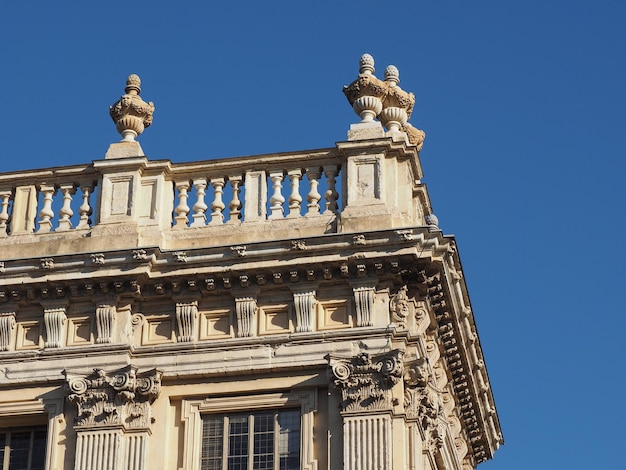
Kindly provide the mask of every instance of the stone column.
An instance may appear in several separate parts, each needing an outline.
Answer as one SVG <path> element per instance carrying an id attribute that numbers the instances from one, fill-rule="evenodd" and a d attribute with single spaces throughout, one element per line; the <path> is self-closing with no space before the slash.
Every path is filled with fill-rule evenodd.
<path id="1" fill-rule="evenodd" d="M 161 372 L 154 369 L 139 374 L 136 368 L 128 366 L 120 371 L 110 374 L 100 369 L 87 376 L 64 371 L 66 378 L 66 385 L 69 390 L 68 401 L 75 403 L 78 410 L 74 428 L 77 433 L 77 439 L 75 459 L 75 470 L 105 469 L 110 470 L 145 470 L 147 449 L 152 419 L 151 405 L 160 393 L 161 381 Z"/>
<path id="2" fill-rule="evenodd" d="M 342 395 L 341 410 L 343 426 L 344 470 L 368 470 L 373 469 L 392 470 L 393 441 L 392 436 L 392 417 L 393 405 L 392 388 L 402 378 L 402 363 L 403 351 L 394 350 L 384 354 L 372 356 L 364 352 L 353 358 L 345 358 L 329 355 L 330 375 L 336 388 L 340 390 Z"/>

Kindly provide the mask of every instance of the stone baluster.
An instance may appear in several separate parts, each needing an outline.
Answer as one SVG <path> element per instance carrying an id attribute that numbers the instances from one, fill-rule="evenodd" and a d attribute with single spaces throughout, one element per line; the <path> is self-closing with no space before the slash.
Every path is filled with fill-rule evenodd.
<path id="1" fill-rule="evenodd" d="M 323 197 L 326 199 L 326 211 L 329 211 L 337 215 L 338 209 L 337 201 L 339 196 L 336 190 L 336 179 L 335 179 L 338 174 L 339 167 L 336 165 L 324 165 L 324 173 L 327 179 L 327 186 L 328 188 Z"/>
<path id="2" fill-rule="evenodd" d="M 0 238 L 8 236 L 8 228 L 9 214 L 8 209 L 9 203 L 11 196 L 11 191 L 0 191 Z"/>
<path id="3" fill-rule="evenodd" d="M 232 199 L 229 205 L 230 210 L 229 219 L 229 223 L 239 223 L 241 216 L 241 210 L 242 204 L 239 195 L 240 191 L 240 187 L 242 180 L 242 176 L 229 176 L 228 180 L 229 180 L 231 185 L 232 191 Z"/>
<path id="4" fill-rule="evenodd" d="M 198 301 L 194 301 L 190 302 L 176 302 L 176 315 L 179 335 L 178 336 L 178 342 L 193 342 L 196 337 L 198 306 Z"/>
<path id="5" fill-rule="evenodd" d="M 308 209 L 306 215 L 308 217 L 315 216 L 320 214 L 320 207 L 319 203 L 321 196 L 318 191 L 319 181 L 321 174 L 319 167 L 306 167 L 306 174 L 308 178 L 310 187 L 310 191 L 307 195 L 307 200 L 308 202 L 307 207 Z"/>
<path id="6" fill-rule="evenodd" d="M 15 312 L 0 312 L 0 351 L 9 351 L 11 346 L 12 332 L 16 325 L 15 316 Z"/>
<path id="7" fill-rule="evenodd" d="M 90 185 L 81 185 L 82 195 L 82 204 L 78 209 L 80 217 L 77 229 L 88 229 L 90 226 L 92 221 L 91 221 L 90 217 L 92 213 L 92 208 L 89 203 L 89 197 L 92 191 L 93 187 L 89 184 Z"/>
<path id="8" fill-rule="evenodd" d="M 62 346 L 65 335 L 65 326 L 67 318 L 66 315 L 66 307 L 51 307 L 44 309 L 44 321 L 46 329 L 47 339 L 44 345 L 47 348 L 58 348 Z"/>
<path id="9" fill-rule="evenodd" d="M 235 299 L 237 328 L 236 337 L 247 337 L 255 335 L 255 317 L 257 310 L 256 298 L 251 297 L 241 297 Z"/>
<path id="10" fill-rule="evenodd" d="M 116 307 L 107 303 L 100 303 L 96 309 L 96 319 L 97 335 L 96 344 L 112 343 L 112 334 L 116 311 Z"/>
<path id="11" fill-rule="evenodd" d="M 187 203 L 188 198 L 189 180 L 182 181 L 176 182 L 175 181 L 175 185 L 179 193 L 179 203 L 175 209 L 176 216 L 175 217 L 175 223 L 174 228 L 181 229 L 187 227 L 188 219 L 188 213 L 191 211 Z"/>
<path id="12" fill-rule="evenodd" d="M 60 219 L 59 217 L 57 231 L 66 231 L 72 229 L 72 224 L 70 220 L 74 213 L 71 207 L 72 197 L 75 193 L 76 189 L 74 184 L 61 184 L 60 188 L 63 195 L 63 205 L 59 211 Z"/>
<path id="13" fill-rule="evenodd" d="M 211 205 L 212 212 L 210 225 L 219 225 L 223 224 L 224 215 L 223 214 L 223 210 L 225 209 L 225 205 L 222 199 L 225 182 L 225 178 L 212 178 L 211 183 L 213 187 L 214 193 L 214 199 Z"/>
<path id="14" fill-rule="evenodd" d="M 270 199 L 270 207 L 271 213 L 268 218 L 271 219 L 283 218 L 284 211 L 283 208 L 283 204 L 285 200 L 281 193 L 283 177 L 283 172 L 282 171 L 278 172 L 270 172 L 270 178 L 273 184 L 273 194 Z"/>
<path id="15" fill-rule="evenodd" d="M 295 170 L 292 170 L 287 173 L 291 183 L 291 193 L 288 198 L 289 204 L 289 211 L 288 218 L 296 218 L 301 217 L 300 210 L 302 199 L 299 192 L 299 183 L 302 176 L 302 172 L 299 168 Z"/>
<path id="16" fill-rule="evenodd" d="M 40 219 L 38 222 L 39 226 L 37 233 L 47 233 L 52 231 L 52 224 L 51 220 L 54 216 L 54 212 L 52 209 L 53 196 L 55 195 L 57 188 L 53 185 L 42 185 L 40 189 L 44 196 L 43 207 L 39 213 Z"/>
<path id="17" fill-rule="evenodd" d="M 193 207 L 193 221 L 190 227 L 200 227 L 206 225 L 206 216 L 205 214 L 208 208 L 208 207 L 204 200 L 205 196 L 205 191 L 207 186 L 207 182 L 206 178 L 199 178 L 193 180 L 193 184 L 195 188 L 196 192 L 196 196 L 197 200 Z"/>

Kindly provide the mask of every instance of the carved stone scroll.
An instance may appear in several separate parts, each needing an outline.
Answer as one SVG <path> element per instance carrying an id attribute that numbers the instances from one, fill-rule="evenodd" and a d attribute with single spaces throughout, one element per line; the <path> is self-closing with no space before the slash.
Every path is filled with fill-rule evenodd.
<path id="1" fill-rule="evenodd" d="M 112 342 L 112 334 L 116 311 L 116 307 L 107 303 L 99 303 L 96 309 L 96 322 L 97 336 L 96 343 L 103 344 Z"/>
<path id="2" fill-rule="evenodd" d="M 375 292 L 375 287 L 372 285 L 362 285 L 353 288 L 356 308 L 356 323 L 358 327 L 367 326 L 373 326 L 373 311 Z"/>
<path id="3" fill-rule="evenodd" d="M 236 337 L 245 337 L 254 336 L 254 322 L 257 309 L 256 299 L 252 297 L 235 298 L 236 306 L 236 314 L 237 328 Z"/>
<path id="4" fill-rule="evenodd" d="M 198 309 L 198 301 L 193 301 L 191 302 L 178 302 L 176 305 L 176 315 L 178 326 L 178 333 L 179 331 L 178 340 L 180 342 L 194 342 L 196 336 Z"/>
<path id="5" fill-rule="evenodd" d="M 0 312 L 0 351 L 9 351 L 11 346 L 12 331 L 16 325 L 15 316 L 15 312 Z"/>
<path id="6" fill-rule="evenodd" d="M 63 340 L 65 337 L 65 327 L 67 318 L 66 315 L 66 307 L 62 306 L 63 307 L 56 307 L 44 308 L 44 321 L 46 329 L 47 340 L 44 345 L 47 348 L 60 348 L 63 344 Z"/>
<path id="7" fill-rule="evenodd" d="M 308 291 L 294 293 L 294 302 L 296 325 L 296 332 L 308 332 L 313 331 L 313 326 L 315 315 L 316 294 L 315 290 L 306 290 Z"/>

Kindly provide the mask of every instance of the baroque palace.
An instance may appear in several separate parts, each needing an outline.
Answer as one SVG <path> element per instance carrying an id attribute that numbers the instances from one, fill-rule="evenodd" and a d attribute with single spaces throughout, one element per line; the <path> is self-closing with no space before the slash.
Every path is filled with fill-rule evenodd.
<path id="1" fill-rule="evenodd" d="M 492 457 L 503 440 L 455 240 L 440 231 L 422 177 L 419 155 L 425 134 L 407 122 L 416 99 L 399 86 L 399 71 L 392 65 L 377 79 L 371 55 L 362 55 L 358 77 L 343 91 L 361 121 L 350 126 L 347 140 L 323 149 L 183 163 L 147 159 L 135 138 L 151 124 L 154 105 L 141 100 L 139 76 L 128 77 L 125 93 L 109 110 L 123 141 L 111 144 L 103 159 L 84 164 L 0 174 L 0 470 L 297 469 L 340 470 L 471 469 Z"/>

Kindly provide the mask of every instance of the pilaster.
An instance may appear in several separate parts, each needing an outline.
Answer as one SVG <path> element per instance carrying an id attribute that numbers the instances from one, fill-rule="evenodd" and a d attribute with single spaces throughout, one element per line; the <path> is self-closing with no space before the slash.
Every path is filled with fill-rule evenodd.
<path id="1" fill-rule="evenodd" d="M 344 460 L 343 469 L 348 470 L 366 470 L 373 469 L 388 470 L 392 469 L 393 442 L 392 435 L 392 415 L 394 403 L 392 389 L 402 376 L 402 365 L 403 351 L 394 350 L 387 353 L 374 356 L 364 353 L 351 358 L 340 357 L 331 355 L 327 356 L 330 368 L 330 375 L 336 388 L 340 390 L 342 398 L 341 405 L 341 415 L 343 420 Z"/>
<path id="2" fill-rule="evenodd" d="M 158 396 L 161 388 L 161 372 L 155 369 L 140 373 L 132 365 L 111 374 L 99 369 L 86 376 L 81 374 L 65 371 L 66 385 L 69 390 L 68 401 L 76 404 L 78 413 L 73 427 L 77 433 L 77 440 L 74 470 L 91 470 L 95 468 L 104 468 L 114 470 L 145 470 L 147 466 L 147 452 L 151 425 L 153 420 L 151 405 Z"/>

